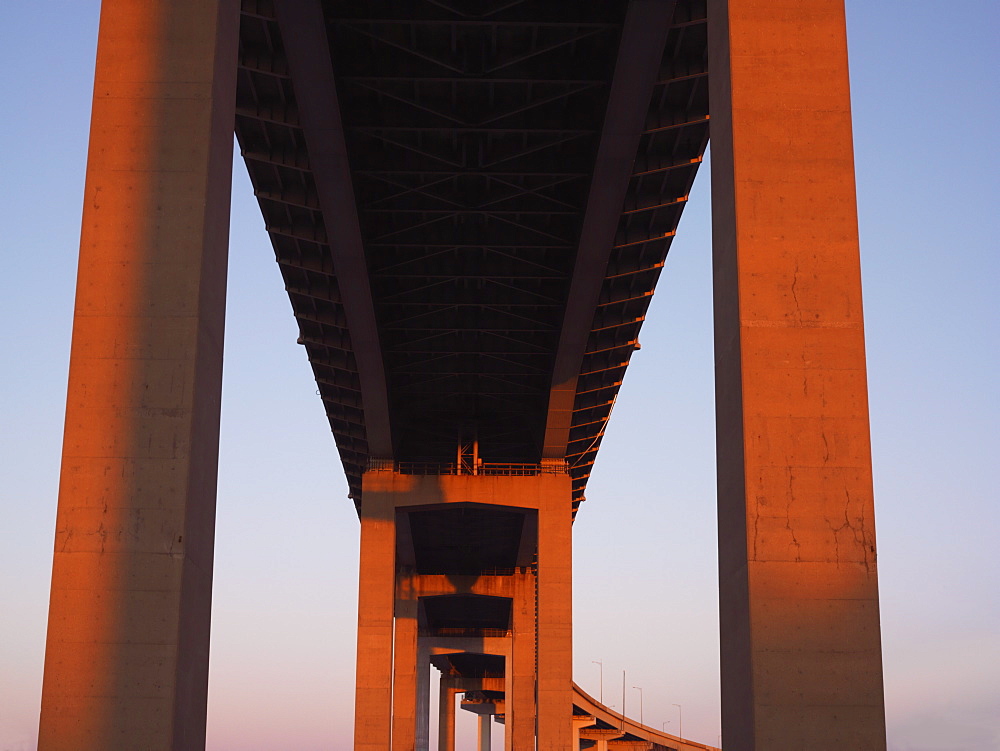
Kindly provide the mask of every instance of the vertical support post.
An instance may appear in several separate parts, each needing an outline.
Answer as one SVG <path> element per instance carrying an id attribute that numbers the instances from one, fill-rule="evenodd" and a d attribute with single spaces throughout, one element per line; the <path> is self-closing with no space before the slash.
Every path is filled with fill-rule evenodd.
<path id="1" fill-rule="evenodd" d="M 239 3 L 149 0 L 143 3 L 105 0 L 101 14 L 57 520 L 38 747 L 43 750 L 143 749 L 204 749 L 222 360 L 229 223 Z"/>
<path id="2" fill-rule="evenodd" d="M 416 734 L 415 747 L 416 751 L 430 751 L 429 731 L 430 707 L 430 669 L 429 654 L 427 648 L 420 643 L 422 639 L 418 636 L 417 667 L 417 675 Z"/>
<path id="3" fill-rule="evenodd" d="M 401 596 L 400 592 L 404 587 L 397 587 L 394 647 L 393 661 L 394 665 L 392 704 L 393 708 L 392 731 L 392 748 L 403 751 L 415 750 L 417 729 L 417 695 L 419 690 L 418 681 L 419 676 L 417 643 L 418 633 L 417 613 L 418 609 L 418 601 L 415 595 Z"/>
<path id="4" fill-rule="evenodd" d="M 537 623 L 537 747 L 539 751 L 565 751 L 572 743 L 572 518 L 571 487 L 569 475 L 560 475 L 561 482 L 553 483 L 540 501 L 538 523 Z"/>
<path id="5" fill-rule="evenodd" d="M 507 678 L 505 701 L 505 751 L 534 751 L 536 728 L 536 586 L 534 574 L 527 568 L 515 574 L 512 622 L 513 628 L 511 650 L 512 656 Z"/>
<path id="6" fill-rule="evenodd" d="M 754 0 L 708 0 L 712 163 L 723 732 L 729 751 L 785 748 L 882 750 L 885 738 L 867 395 L 845 27 L 843 0 L 782 0 L 764 5 Z"/>
<path id="7" fill-rule="evenodd" d="M 478 717 L 478 751 L 491 751 L 491 728 L 492 716 L 489 714 L 480 714 Z"/>
<path id="8" fill-rule="evenodd" d="M 455 724 L 456 716 L 455 699 L 456 689 L 452 686 L 452 680 L 443 674 L 440 679 L 439 696 L 438 751 L 455 751 Z"/>
<path id="9" fill-rule="evenodd" d="M 393 621 L 396 586 L 395 525 L 395 510 L 391 494 L 374 489 L 369 492 L 366 486 L 372 473 L 368 471 L 363 478 L 363 497 L 361 511 L 361 530 L 355 712 L 354 747 L 356 751 L 384 751 L 390 747 L 391 737 L 393 653 L 394 639 Z"/>

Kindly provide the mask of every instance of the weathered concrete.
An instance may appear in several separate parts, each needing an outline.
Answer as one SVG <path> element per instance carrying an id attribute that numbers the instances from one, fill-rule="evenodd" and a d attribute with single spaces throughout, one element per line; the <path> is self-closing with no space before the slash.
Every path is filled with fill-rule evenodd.
<path id="1" fill-rule="evenodd" d="M 884 750 L 885 742 L 867 396 L 843 0 L 784 0 L 765 4 L 752 0 L 709 0 L 715 300 L 723 721 L 724 746 L 734 751 L 786 748 Z"/>
<path id="2" fill-rule="evenodd" d="M 218 441 L 239 4 L 233 0 L 214 2 L 105 0 L 101 15 L 60 488 L 39 739 L 42 750 L 195 749 L 204 748 Z"/>

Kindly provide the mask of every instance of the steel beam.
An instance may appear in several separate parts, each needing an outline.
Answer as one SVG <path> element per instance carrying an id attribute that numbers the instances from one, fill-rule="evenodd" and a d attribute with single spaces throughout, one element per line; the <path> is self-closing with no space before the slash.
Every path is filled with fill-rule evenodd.
<path id="1" fill-rule="evenodd" d="M 388 396 L 381 348 L 369 281 L 367 265 L 353 188 L 324 18 L 320 2 L 275 3 L 275 12 L 286 48 L 307 149 L 338 278 L 345 281 L 340 287 L 361 383 L 369 449 L 371 456 L 387 458 L 393 455 Z"/>
<path id="2" fill-rule="evenodd" d="M 553 372 L 542 456 L 548 458 L 563 458 L 566 454 L 572 420 L 577 381 L 614 240 L 653 90 L 658 74 L 675 2 L 660 0 L 632 0 L 627 11 L 584 219 Z"/>

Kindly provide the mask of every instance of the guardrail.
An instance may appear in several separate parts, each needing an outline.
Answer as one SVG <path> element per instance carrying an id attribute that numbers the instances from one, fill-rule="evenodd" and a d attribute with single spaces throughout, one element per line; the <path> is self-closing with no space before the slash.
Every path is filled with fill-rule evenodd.
<path id="1" fill-rule="evenodd" d="M 432 462 L 394 462 L 390 460 L 371 458 L 368 464 L 368 471 L 394 471 L 400 474 L 417 475 L 473 475 L 496 476 L 535 476 L 543 474 L 568 474 L 568 467 L 565 462 L 545 462 L 537 464 L 495 463 L 481 462 L 477 464 L 438 463 Z"/>

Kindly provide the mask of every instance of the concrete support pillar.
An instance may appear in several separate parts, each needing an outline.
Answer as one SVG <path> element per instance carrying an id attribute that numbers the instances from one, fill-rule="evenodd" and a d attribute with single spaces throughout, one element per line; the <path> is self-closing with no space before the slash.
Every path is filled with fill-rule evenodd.
<path id="1" fill-rule="evenodd" d="M 456 714 L 455 699 L 456 689 L 452 688 L 451 681 L 443 675 L 440 682 L 439 696 L 438 751 L 455 751 L 455 726 Z"/>
<path id="2" fill-rule="evenodd" d="M 393 686 L 392 705 L 393 709 L 392 732 L 392 748 L 398 751 L 409 751 L 416 747 L 418 678 L 417 621 L 418 600 L 414 597 L 397 598 L 396 605 L 393 663 Z"/>
<path id="3" fill-rule="evenodd" d="M 416 732 L 415 747 L 416 751 L 430 751 L 429 732 L 430 700 L 430 666 L 428 650 L 421 644 L 418 636 L 417 669 L 416 725 Z"/>
<path id="4" fill-rule="evenodd" d="M 536 584 L 534 574 L 527 569 L 515 575 L 512 621 L 513 626 L 510 665 L 507 671 L 505 729 L 505 751 L 534 751 L 536 727 L 536 677 L 535 673 L 536 657 Z"/>
<path id="5" fill-rule="evenodd" d="M 713 202 L 723 737 L 727 751 L 760 751 L 783 748 L 882 750 L 885 739 L 866 377 L 843 0 L 784 0 L 764 5 L 756 0 L 709 0 L 709 34 Z"/>
<path id="6" fill-rule="evenodd" d="M 105 0 L 101 15 L 57 521 L 38 748 L 45 750 L 204 749 L 218 444 L 239 9 L 238 1 L 149 0 L 141 3 Z"/>
<path id="7" fill-rule="evenodd" d="M 394 639 L 393 619 L 395 596 L 395 510 L 390 497 L 377 493 L 364 493 L 361 511 L 361 529 L 355 723 L 355 751 L 386 751 L 390 746 L 391 734 L 393 653 Z"/>
<path id="8" fill-rule="evenodd" d="M 482 714 L 478 716 L 478 751 L 490 751 L 491 747 L 491 732 L 492 716 L 488 714 Z"/>
<path id="9" fill-rule="evenodd" d="M 539 751 L 565 751 L 572 744 L 572 514 L 570 485 L 567 478 L 565 492 L 552 492 L 541 501 L 538 515 L 537 632 L 537 747 Z"/>
<path id="10" fill-rule="evenodd" d="M 581 733 L 583 729 L 594 724 L 596 718 L 585 716 L 578 716 L 574 715 L 572 726 L 573 735 L 571 748 L 575 751 L 579 751 L 581 740 Z"/>

